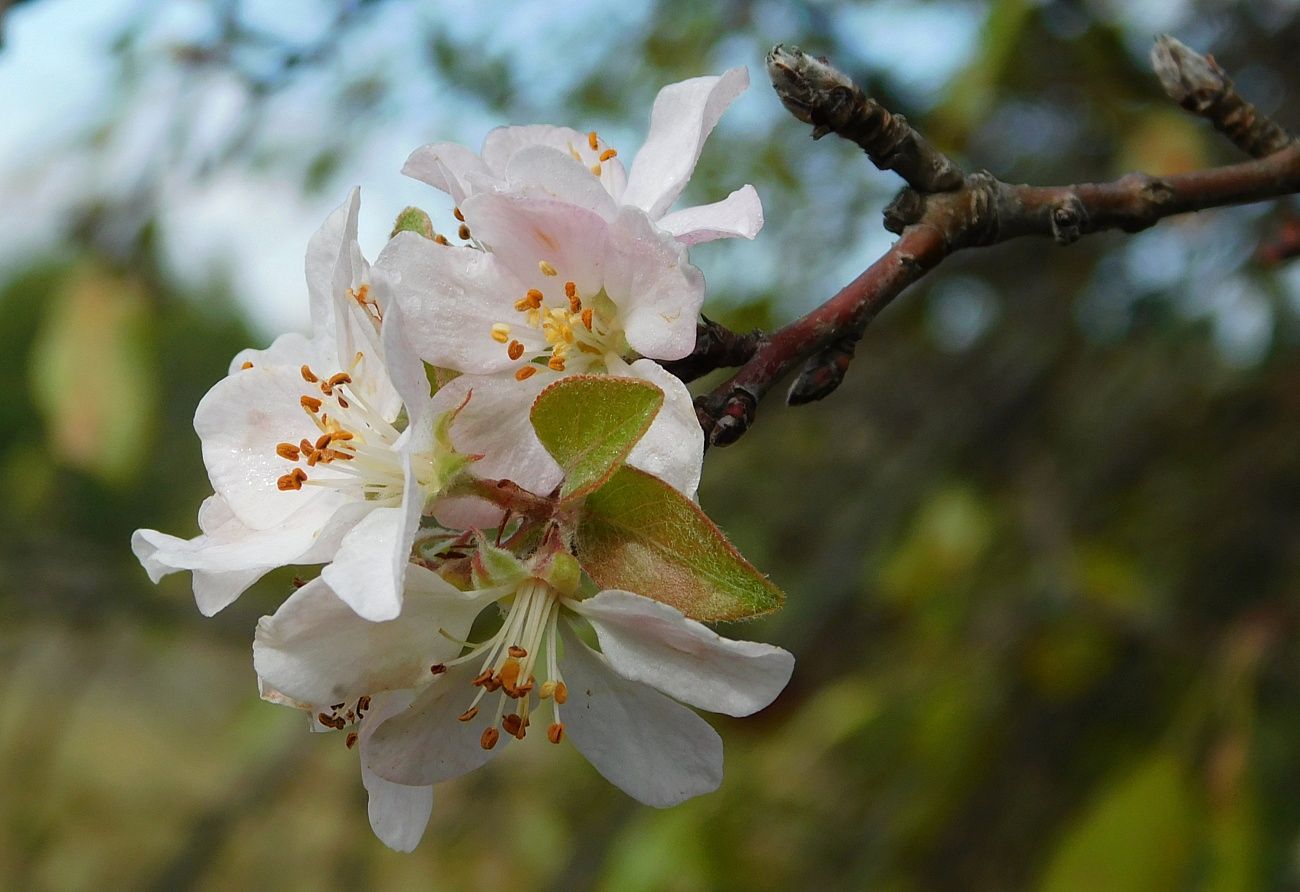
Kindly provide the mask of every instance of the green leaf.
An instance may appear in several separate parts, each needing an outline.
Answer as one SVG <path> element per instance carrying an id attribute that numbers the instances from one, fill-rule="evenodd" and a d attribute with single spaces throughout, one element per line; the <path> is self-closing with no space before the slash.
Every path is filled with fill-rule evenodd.
<path id="1" fill-rule="evenodd" d="M 608 480 L 648 429 L 664 401 L 663 392 L 652 383 L 633 378 L 577 375 L 561 379 L 541 392 L 531 409 L 531 421 L 540 441 L 566 474 L 560 498 L 572 501 L 593 492 Z"/>
<path id="2" fill-rule="evenodd" d="M 1197 828 L 1197 805 L 1181 760 L 1172 754 L 1157 751 L 1102 792 L 1101 796 L 1070 826 L 1050 863 L 1041 887 L 1042 892 L 1075 892 L 1175 889 L 1188 888 Z"/>
<path id="3" fill-rule="evenodd" d="M 609 482 L 586 498 L 577 529 L 577 555 L 584 569 L 601 587 L 624 589 L 676 607 L 692 619 L 704 621 L 740 620 L 771 612 L 784 603 L 784 593 L 747 562 L 694 502 L 657 477 L 626 465 L 615 472 Z"/>

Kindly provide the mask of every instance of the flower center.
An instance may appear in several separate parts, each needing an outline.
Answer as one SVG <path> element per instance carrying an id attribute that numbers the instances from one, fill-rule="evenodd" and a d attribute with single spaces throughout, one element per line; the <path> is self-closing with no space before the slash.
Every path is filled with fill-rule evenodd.
<path id="1" fill-rule="evenodd" d="M 536 687 L 539 700 L 553 700 L 554 719 L 548 728 L 547 737 L 553 744 L 562 741 L 564 728 L 560 718 L 560 708 L 567 700 L 567 689 L 558 670 L 556 651 L 556 628 L 562 597 L 557 590 L 539 579 L 528 579 L 516 591 L 501 627 L 492 637 L 451 662 L 431 666 L 431 673 L 441 675 L 448 667 L 483 657 L 481 669 L 470 684 L 479 689 L 469 706 L 458 718 L 469 722 L 479 713 L 481 700 L 489 693 L 499 693 L 494 720 L 483 732 L 479 744 L 485 749 L 493 749 L 500 737 L 498 722 L 504 731 L 517 739 L 523 739 L 530 723 L 531 695 Z M 543 683 L 537 688 L 536 674 L 539 670 L 544 673 Z M 538 665 L 545 647 L 545 666 Z"/>
<path id="2" fill-rule="evenodd" d="M 491 326 L 490 337 L 504 346 L 510 359 L 522 363 L 514 374 L 518 381 L 528 380 L 543 367 L 555 372 L 579 373 L 592 370 L 602 371 L 611 354 L 621 357 L 623 338 L 612 303 L 603 290 L 584 301 L 574 281 L 565 281 L 562 299 L 557 290 L 550 295 L 537 288 L 528 290 L 513 306 L 520 315 L 516 325 L 541 334 L 546 346 L 532 349 L 513 336 L 514 330 L 508 322 L 497 322 Z M 549 261 L 541 260 L 538 266 L 546 277 L 558 278 L 558 271 Z"/>
<path id="3" fill-rule="evenodd" d="M 276 481 L 280 491 L 300 490 L 304 484 L 325 486 L 350 493 L 360 499 L 374 500 L 387 504 L 401 504 L 404 473 L 400 454 L 392 448 L 402 432 L 365 401 L 352 377 L 364 371 L 365 355 L 358 351 L 349 370 L 326 376 L 319 375 L 307 365 L 300 367 L 301 376 L 308 386 L 298 402 L 321 432 L 314 442 L 304 438 L 297 445 L 283 441 L 276 446 L 276 454 L 297 466 Z M 431 482 L 434 465 L 431 457 L 419 463 L 417 472 L 422 483 Z M 330 474 L 315 473 L 318 468 L 329 468 Z"/>

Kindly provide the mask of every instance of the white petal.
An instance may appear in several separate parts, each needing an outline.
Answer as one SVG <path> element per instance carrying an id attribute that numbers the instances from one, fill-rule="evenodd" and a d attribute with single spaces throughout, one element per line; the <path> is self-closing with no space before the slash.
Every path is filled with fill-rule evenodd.
<path id="1" fill-rule="evenodd" d="M 565 650 L 559 667 L 569 691 L 568 702 L 560 709 L 567 736 L 601 775 L 639 801 L 655 807 L 667 807 L 716 789 L 722 780 L 722 741 L 713 729 L 690 710 L 643 684 L 627 680 L 611 671 L 604 658 L 590 650 L 569 629 L 562 629 Z"/>
<path id="2" fill-rule="evenodd" d="M 481 748 L 480 740 L 483 730 L 494 722 L 496 695 L 485 695 L 476 717 L 463 723 L 457 719 L 470 705 L 479 690 L 469 683 L 477 675 L 478 663 L 470 662 L 450 669 L 426 687 L 406 710 L 378 725 L 371 738 L 366 757 L 370 769 L 384 779 L 412 786 L 427 786 L 464 774 L 483 765 L 504 748 L 508 734 L 491 751 Z"/>
<path id="3" fill-rule="evenodd" d="M 666 215 L 658 221 L 659 227 L 673 234 L 679 242 L 688 246 L 718 239 L 740 237 L 753 240 L 764 225 L 764 217 L 761 202 L 753 186 L 745 185 L 721 201 L 710 204 L 686 208 Z"/>
<path id="4" fill-rule="evenodd" d="M 246 349 L 239 352 L 231 362 L 228 372 L 231 375 L 244 370 L 245 363 L 252 363 L 254 367 L 262 365 L 283 365 L 298 366 L 306 364 L 316 367 L 323 367 L 335 361 L 331 341 L 328 337 L 309 339 L 300 333 L 290 332 L 278 336 L 269 347 L 262 349 Z"/>
<path id="5" fill-rule="evenodd" d="M 509 269 L 525 288 L 538 288 L 553 304 L 564 301 L 564 282 L 574 281 L 580 295 L 594 295 L 603 285 L 602 266 L 610 224 L 598 213 L 555 199 L 514 195 L 480 193 L 467 199 L 463 211 L 473 222 L 474 235 L 490 247 L 499 263 Z M 545 276 L 539 266 L 544 261 L 554 267 L 559 276 Z M 512 301 L 522 296 L 522 292 L 508 296 Z"/>
<path id="6" fill-rule="evenodd" d="M 506 178 L 511 192 L 529 195 L 533 197 L 558 199 L 598 213 L 605 219 L 613 219 L 617 206 L 599 178 L 592 175 L 590 168 L 564 152 L 542 145 L 525 147 L 511 156 L 506 169 Z"/>
<path id="7" fill-rule="evenodd" d="M 667 86 L 657 96 L 652 110 L 650 131 L 646 141 L 634 160 L 621 202 L 642 208 L 656 221 L 672 206 L 692 174 L 704 143 L 726 108 L 749 86 L 747 69 L 734 68 L 717 77 L 700 77 Z"/>
<path id="8" fill-rule="evenodd" d="M 518 364 L 507 356 L 506 347 L 491 338 L 494 323 L 510 323 L 519 316 L 513 305 L 528 289 L 508 272 L 494 255 L 468 248 L 441 246 L 417 234 L 404 232 L 392 239 L 381 253 L 375 268 L 391 270 L 401 277 L 392 287 L 406 325 L 408 342 L 424 360 L 436 366 L 472 373 L 489 373 L 512 368 Z M 539 352 L 546 346 L 543 335 L 525 326 L 515 326 L 511 334 L 531 352 Z"/>
<path id="9" fill-rule="evenodd" d="M 423 413 L 429 406 L 430 386 L 424 365 L 411 339 L 411 328 L 401 304 L 395 298 L 396 285 L 386 270 L 375 268 L 373 276 L 373 287 L 378 299 L 383 297 L 381 304 L 385 309 L 381 332 L 385 364 L 390 382 L 398 397 L 407 410 L 409 428 L 417 427 L 426 422 Z"/>
<path id="10" fill-rule="evenodd" d="M 470 467 L 474 475 L 487 479 L 510 479 L 525 489 L 538 494 L 547 494 L 563 479 L 563 472 L 537 439 L 529 418 L 532 404 L 541 390 L 555 379 L 545 372 L 521 382 L 514 380 L 512 376 L 478 376 L 462 375 L 445 385 L 438 393 L 458 402 L 470 396 L 451 429 L 451 438 L 458 452 L 483 456 Z"/>
<path id="11" fill-rule="evenodd" d="M 271 616 L 260 619 L 254 639 L 254 665 L 258 675 L 273 688 L 296 700 L 325 704 L 351 700 L 362 695 L 419 686 L 431 681 L 430 666 L 454 658 L 461 648 L 446 636 L 463 639 L 484 604 L 464 596 L 427 569 L 413 566 L 401 614 L 391 621 L 371 622 L 361 617 L 319 577 L 296 591 Z"/>
<path id="12" fill-rule="evenodd" d="M 192 574 L 192 586 L 196 604 L 201 614 L 208 617 L 213 616 L 238 599 L 240 595 L 255 583 L 265 574 L 266 570 L 259 568 L 249 570 L 218 572 L 212 572 L 196 570 Z"/>
<path id="13" fill-rule="evenodd" d="M 702 624 L 684 617 L 678 609 L 632 593 L 610 589 L 583 601 L 574 609 L 590 622 L 598 636 L 602 652 L 615 672 L 626 678 L 648 684 L 682 702 L 706 710 L 734 716 L 747 716 L 769 705 L 785 687 L 794 668 L 794 656 L 779 648 L 761 643 L 726 639 Z"/>
<path id="14" fill-rule="evenodd" d="M 665 402 L 644 436 L 633 448 L 627 459 L 628 464 L 653 474 L 691 498 L 695 497 L 701 474 L 704 451 L 704 437 L 695 410 L 691 394 L 684 383 L 652 360 L 642 359 L 631 364 L 629 370 L 632 375 L 657 385 L 665 393 Z"/>
<path id="15" fill-rule="evenodd" d="M 334 330 L 334 284 L 341 248 L 349 238 L 355 239 L 360 190 L 353 189 L 345 202 L 332 212 L 309 241 L 305 262 L 305 270 L 310 302 L 310 317 L 312 321 L 313 337 L 331 337 Z"/>
<path id="16" fill-rule="evenodd" d="M 374 621 L 390 620 L 398 616 L 402 608 L 402 595 L 413 542 L 423 507 L 423 499 L 407 458 L 402 505 L 395 507 L 382 507 L 374 509 L 345 535 L 335 559 L 322 572 L 322 577 L 331 588 L 363 618 Z"/>
<path id="17" fill-rule="evenodd" d="M 699 270 L 687 261 L 685 248 L 667 233 L 657 230 L 644 213 L 634 208 L 623 207 L 611 228 L 604 271 L 606 292 L 618 307 L 628 344 L 645 357 L 663 360 L 679 359 L 688 355 L 694 347 L 697 317 L 704 298 L 704 280 Z"/>
<path id="18" fill-rule="evenodd" d="M 368 793 L 368 816 L 374 833 L 387 846 L 397 851 L 411 852 L 419 843 L 427 827 L 433 804 L 433 786 L 413 787 L 394 783 L 378 776 L 369 768 L 366 759 L 371 731 L 385 720 L 408 706 L 415 694 L 410 691 L 397 691 L 378 695 L 373 698 L 370 711 L 360 726 L 359 745 L 363 784 Z"/>
<path id="19" fill-rule="evenodd" d="M 469 149 L 453 143 L 436 143 L 419 147 L 409 156 L 402 169 L 403 174 L 425 182 L 451 195 L 457 205 L 463 201 L 469 190 L 467 179 L 469 174 L 489 174 L 488 167 Z"/>
<path id="20" fill-rule="evenodd" d="M 202 441 L 203 458 L 215 491 L 222 496 L 242 523 L 257 530 L 278 526 L 308 505 L 327 515 L 346 499 L 337 492 L 308 485 L 298 491 L 278 491 L 276 480 L 294 467 L 275 452 L 279 442 L 297 443 L 304 438 L 315 440 L 320 432 L 299 403 L 306 388 L 296 366 L 256 366 L 223 379 L 207 393 L 196 408 L 194 426 Z"/>

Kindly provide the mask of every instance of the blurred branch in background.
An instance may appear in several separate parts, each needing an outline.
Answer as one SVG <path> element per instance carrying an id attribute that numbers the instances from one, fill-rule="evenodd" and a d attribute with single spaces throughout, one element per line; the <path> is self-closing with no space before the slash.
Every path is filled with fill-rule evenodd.
<path id="1" fill-rule="evenodd" d="M 495 768 L 442 787 L 426 842 L 409 857 L 384 850 L 368 831 L 352 753 L 338 739 L 304 738 L 295 717 L 258 701 L 248 655 L 253 625 L 290 591 L 290 575 L 275 576 L 212 621 L 198 616 L 186 579 L 152 587 L 128 551 L 130 531 L 145 524 L 185 532 L 207 487 L 192 426 L 193 407 L 240 347 L 266 343 L 302 299 L 305 240 L 353 182 L 362 182 L 378 240 L 398 209 L 430 199 L 395 173 L 411 147 L 435 138 L 475 145 L 498 122 L 565 121 L 634 148 L 648 102 L 662 83 L 748 64 L 785 39 L 831 59 L 965 171 L 988 166 L 1007 182 L 1106 182 L 1138 168 L 1159 177 L 1233 162 L 1236 149 L 1209 126 L 1164 101 L 1145 61 L 1152 34 L 1171 30 L 1214 56 L 1265 116 L 1294 126 L 1300 87 L 1300 9 L 1289 3 L 894 0 L 866 4 L 660 1 L 572 8 L 523 0 L 454 10 L 432 4 L 243 1 L 240 27 L 273 36 L 270 44 L 218 46 L 223 3 L 31 0 L 6 11 L 0 78 L 8 126 L 0 134 L 0 387 L 0 698 L 0 753 L 11 767 L 0 784 L 0 872 L 14 888 L 95 889 L 177 881 L 198 888 L 459 888 L 673 890 L 748 888 L 1272 890 L 1300 886 L 1300 640 L 1300 276 L 1294 263 L 1260 267 L 1252 252 L 1282 228 L 1281 216 L 1256 205 L 1170 220 L 1137 234 L 1099 233 L 1049 257 L 1041 238 L 955 254 L 875 319 L 834 399 L 764 417 L 739 449 L 711 450 L 700 499 L 743 551 L 797 597 L 763 628 L 739 630 L 793 650 L 800 658 L 789 696 L 745 725 L 725 725 L 728 781 L 718 793 L 667 812 L 635 807 L 564 748 L 518 746 Z M 734 106 L 711 139 L 686 201 L 707 202 L 738 181 L 759 186 L 769 224 L 755 244 L 697 246 L 691 255 L 710 280 L 707 335 L 718 365 L 739 361 L 755 338 L 805 314 L 885 252 L 891 237 L 877 222 L 898 188 L 843 140 L 812 145 L 770 92 L 754 89 Z M 336 47 L 277 75 L 286 56 L 321 41 Z M 246 77 L 270 76 L 275 86 L 252 100 Z M 185 62 L 184 47 L 208 48 L 209 61 Z"/>

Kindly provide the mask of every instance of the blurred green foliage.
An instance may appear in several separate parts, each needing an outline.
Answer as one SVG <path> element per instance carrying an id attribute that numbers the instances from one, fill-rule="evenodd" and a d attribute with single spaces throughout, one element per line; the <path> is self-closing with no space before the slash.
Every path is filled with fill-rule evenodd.
<path id="1" fill-rule="evenodd" d="M 1028 242 L 952 259 L 870 329 L 844 387 L 823 403 L 790 411 L 773 398 L 738 446 L 709 453 L 701 502 L 746 555 L 791 594 L 781 614 L 731 631 L 788 647 L 799 659 L 791 689 L 759 717 L 716 722 L 728 745 L 722 790 L 663 813 L 638 806 L 607 785 L 568 747 L 517 745 L 486 769 L 441 787 L 425 843 L 409 857 L 389 852 L 369 834 L 355 757 L 337 736 L 307 734 L 300 716 L 258 701 L 248 648 L 255 620 L 285 597 L 291 573 L 276 574 L 214 620 L 198 617 L 183 577 L 151 587 L 127 549 L 137 526 L 188 534 L 207 485 L 190 423 L 195 404 L 240 347 L 259 342 L 220 280 L 200 293 L 183 292 L 158 260 L 163 195 L 149 190 L 87 196 L 82 221 L 25 267 L 0 270 L 0 495 L 0 757 L 0 874 L 9 888 L 183 888 L 842 889 L 1244 890 L 1300 888 L 1300 320 L 1293 274 L 1251 266 L 1250 249 L 1278 223 L 1268 210 L 1218 211 L 1134 236 L 1104 235 L 1065 250 Z M 743 60 L 757 76 L 766 46 L 783 39 L 829 54 L 963 159 L 1010 179 L 1061 183 L 1143 167 L 1159 172 L 1234 159 L 1215 133 L 1169 108 L 1144 70 L 1143 4 L 901 2 L 883 5 L 897 28 L 924 32 L 937 14 L 971 21 L 973 51 L 937 88 L 923 88 L 872 53 L 894 37 L 861 25 L 874 5 L 658 2 L 642 26 L 582 45 L 590 66 L 541 106 L 510 54 L 430 21 L 426 58 L 363 66 L 337 91 L 338 143 L 270 153 L 255 140 L 261 106 L 250 103 L 213 170 L 282 166 L 291 182 L 330 191 L 349 178 L 351 135 L 382 123 L 393 74 L 423 73 L 504 120 L 592 121 L 639 128 L 660 84 Z M 720 289 L 709 313 L 740 326 L 777 324 L 828 295 L 880 246 L 878 211 L 898 184 L 846 145 L 807 142 L 806 128 L 779 116 L 718 131 L 688 197 L 706 201 L 745 181 L 760 188 L 770 221 L 757 246 L 701 246 L 693 256 Z M 1223 4 L 1187 3 L 1185 40 L 1208 49 L 1296 124 L 1300 15 L 1286 3 Z M 235 70 L 254 98 L 324 75 L 319 65 L 393 2 L 346 4 L 320 44 L 278 56 L 228 18 L 217 42 L 166 63 Z M 126 95 L 156 50 L 125 32 L 114 46 Z M 241 69 L 251 44 L 263 63 Z"/>

